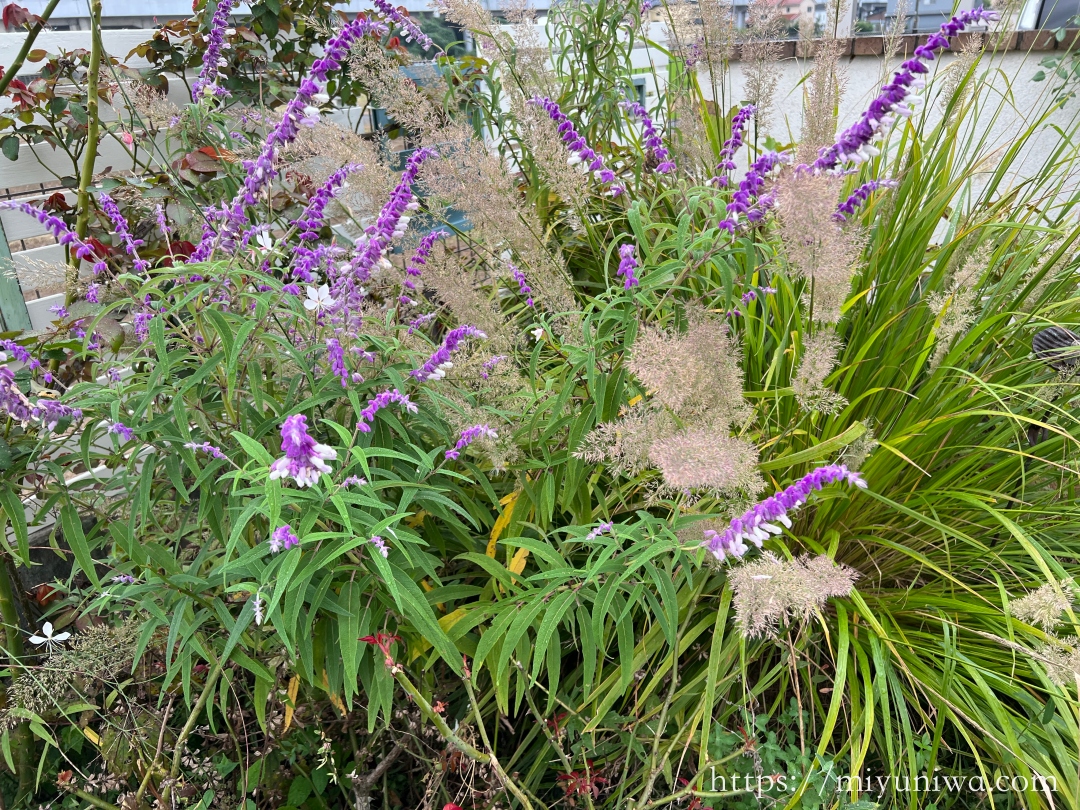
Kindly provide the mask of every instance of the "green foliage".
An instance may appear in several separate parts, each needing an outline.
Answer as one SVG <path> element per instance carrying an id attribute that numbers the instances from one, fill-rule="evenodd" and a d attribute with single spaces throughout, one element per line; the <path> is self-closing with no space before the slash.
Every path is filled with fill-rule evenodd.
<path id="1" fill-rule="evenodd" d="M 1032 333 L 1050 323 L 1076 323 L 1076 213 L 1063 180 L 1076 165 L 1072 134 L 1015 182 L 1021 148 L 1049 120 L 1050 100 L 989 170 L 989 131 L 965 128 L 999 101 L 981 93 L 954 93 L 941 120 L 905 122 L 844 190 L 873 177 L 897 180 L 856 215 L 866 235 L 835 327 L 812 317 L 822 290 L 797 270 L 775 217 L 731 236 L 716 223 L 731 195 L 689 171 L 668 180 L 648 170 L 620 104 L 631 87 L 629 8 L 604 3 L 555 9 L 552 48 L 562 110 L 620 166 L 626 196 L 562 200 L 506 98 L 529 80 L 522 55 L 493 35 L 499 57 L 448 64 L 447 114 L 479 117 L 520 170 L 521 196 L 565 261 L 566 308 L 524 302 L 482 231 L 465 233 L 464 269 L 485 271 L 472 311 L 432 284 L 423 324 L 401 305 L 401 273 L 373 274 L 358 327 L 336 329 L 286 287 L 297 244 L 290 203 L 267 206 L 277 239 L 187 266 L 159 262 L 147 277 L 128 274 L 57 361 L 69 402 L 85 413 L 79 432 L 7 424 L 11 453 L 1 492 L 15 538 L 5 556 L 28 564 L 27 531 L 11 501 L 34 489 L 40 518 L 58 512 L 56 548 L 74 561 L 56 602 L 42 607 L 59 627 L 138 627 L 137 639 L 109 671 L 58 673 L 63 653 L 14 654 L 10 693 L 35 697 L 3 709 L 5 752 L 18 728 L 34 735 L 37 796 L 75 807 L 92 771 L 120 780 L 96 791 L 115 806 L 147 807 L 153 794 L 198 806 L 320 807 L 382 802 L 519 806 L 690 807 L 959 807 L 976 798 L 905 790 L 898 778 L 940 773 L 1007 778 L 1002 805 L 1077 807 L 1077 698 L 1047 664 L 1047 633 L 1012 616 L 1008 601 L 1045 583 L 1077 576 L 1076 383 L 1029 355 Z M 783 559 L 822 553 L 862 575 L 854 591 L 762 638 L 741 633 L 729 575 L 701 549 L 703 526 L 722 526 L 759 496 L 715 487 L 680 492 L 651 458 L 635 467 L 585 455 L 591 430 L 648 410 L 682 425 L 684 417 L 629 366 L 646 328 L 681 334 L 705 318 L 723 319 L 738 345 L 737 368 L 739 418 L 712 428 L 715 437 L 752 443 L 767 495 L 829 462 L 858 466 L 870 489 L 825 488 L 765 548 Z M 297 415 L 336 456 L 312 487 L 272 475 L 284 420 Z M 411 375 L 469 315 L 492 320 L 491 344 L 506 356 L 497 382 L 478 372 L 496 350 L 478 339 L 460 349 L 445 380 Z M 796 393 L 798 367 L 823 329 L 833 329 L 841 349 L 821 381 L 839 405 L 817 411 Z M 734 110 L 692 97 L 716 158 Z M 137 313 L 149 316 L 145 334 L 110 344 L 92 338 L 99 326 Z M 949 334 L 943 327 L 961 275 L 972 292 L 969 327 Z M 626 290 L 616 274 L 619 243 L 635 244 L 641 284 Z M 240 170 L 226 166 L 198 193 L 225 202 L 237 192 Z M 465 426 L 496 426 L 498 445 L 479 441 L 448 458 Z M 189 110 L 200 138 L 229 130 L 222 111 Z M 416 410 L 392 404 L 365 417 L 365 406 L 389 389 L 409 396 Z M 325 341 L 341 340 L 350 374 L 343 386 Z M 287 524 L 300 546 L 272 552 L 269 538 Z M 783 775 L 783 782 L 757 796 L 759 777 Z M 1055 780 L 1052 795 L 1031 786 L 1033 776 Z M 39 355 L 60 350 L 46 339 L 28 343 Z M 851 785 L 887 774 L 884 790 Z M 132 441 L 107 428 L 118 421 L 136 432 Z M 692 81 L 670 92 L 702 93 Z"/>

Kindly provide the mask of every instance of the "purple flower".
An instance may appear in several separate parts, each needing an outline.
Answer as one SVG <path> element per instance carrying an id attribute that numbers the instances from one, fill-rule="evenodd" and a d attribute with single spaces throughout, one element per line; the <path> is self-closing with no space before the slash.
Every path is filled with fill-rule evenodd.
<path id="1" fill-rule="evenodd" d="M 378 551 L 384 558 L 387 558 L 389 554 L 389 550 L 387 545 L 381 536 L 375 535 L 370 538 L 369 541 Z"/>
<path id="2" fill-rule="evenodd" d="M 71 246 L 75 251 L 75 256 L 80 259 L 89 260 L 96 259 L 94 249 L 89 245 L 81 240 L 67 225 L 62 219 L 27 203 L 10 200 L 0 200 L 0 210 L 16 210 L 35 218 L 57 239 L 59 244 L 63 246 Z M 100 260 L 94 262 L 93 270 L 96 274 L 103 272 L 106 268 L 105 262 Z"/>
<path id="3" fill-rule="evenodd" d="M 719 155 L 720 161 L 716 169 L 717 175 L 711 178 L 709 182 L 719 187 L 726 187 L 729 182 L 728 173 L 736 168 L 733 158 L 743 144 L 743 133 L 749 121 L 756 113 L 756 107 L 752 104 L 740 109 L 732 119 L 731 130 L 731 137 L 724 143 Z"/>
<path id="4" fill-rule="evenodd" d="M 417 406 L 409 400 L 407 396 L 402 394 L 396 389 L 391 389 L 383 392 L 370 399 L 366 407 L 361 410 L 357 428 L 361 432 L 368 433 L 371 429 L 370 425 L 374 423 L 375 413 L 393 403 L 397 403 L 403 406 L 407 412 L 417 413 Z"/>
<path id="5" fill-rule="evenodd" d="M 792 524 L 788 514 L 801 506 L 813 491 L 819 491 L 828 484 L 843 482 L 865 489 L 867 485 L 857 472 L 849 471 L 845 465 L 827 465 L 814 470 L 784 490 L 759 503 L 739 518 L 734 519 L 722 534 L 713 530 L 705 531 L 703 544 L 720 562 L 729 557 L 742 557 L 749 550 L 744 540 L 749 540 L 760 549 L 769 535 L 782 533 L 782 529 L 774 524 L 778 522 L 789 529 Z"/>
<path id="6" fill-rule="evenodd" d="M 881 188 L 891 188 L 896 185 L 895 181 L 887 180 L 882 181 L 870 180 L 860 186 L 842 203 L 838 207 L 834 217 L 838 222 L 846 222 L 848 216 L 853 215 L 857 209 L 869 198 L 870 194 Z"/>
<path id="7" fill-rule="evenodd" d="M 31 416 L 41 421 L 46 429 L 53 431 L 61 420 L 69 418 L 77 422 L 82 419 L 83 413 L 81 409 L 73 408 L 51 399 L 39 398 L 31 411 Z"/>
<path id="8" fill-rule="evenodd" d="M 148 339 L 149 325 L 155 313 L 143 311 L 135 314 L 133 321 L 133 327 L 135 335 L 139 342 L 144 342 Z"/>
<path id="9" fill-rule="evenodd" d="M 135 432 L 130 428 L 120 422 L 115 422 L 107 428 L 107 433 L 117 435 L 122 442 L 132 441 Z"/>
<path id="10" fill-rule="evenodd" d="M 286 418 L 281 428 L 282 443 L 281 448 L 286 456 L 271 463 L 269 477 L 273 480 L 291 476 L 299 487 L 313 486 L 318 480 L 320 473 L 328 473 L 332 470 L 324 461 L 335 460 L 338 453 L 327 445 L 319 444 L 308 434 L 305 415 L 297 414 Z"/>
<path id="11" fill-rule="evenodd" d="M 28 423 L 32 414 L 32 410 L 28 400 L 15 383 L 14 375 L 7 365 L 0 367 L 0 408 L 8 416 L 20 423 Z"/>
<path id="12" fill-rule="evenodd" d="M 264 191 L 279 173 L 275 165 L 280 149 L 294 140 L 299 133 L 298 126 L 310 117 L 314 101 L 329 100 L 322 94 L 320 83 L 325 82 L 330 71 L 340 69 L 352 43 L 371 33 L 384 34 L 387 28 L 380 22 L 357 18 L 346 25 L 324 45 L 324 54 L 311 65 L 308 78 L 301 79 L 295 96 L 285 106 L 280 123 L 271 130 L 258 156 L 253 160 L 243 161 L 246 175 L 242 188 L 231 203 L 220 208 L 208 208 L 204 212 L 207 218 L 200 243 L 190 259 L 192 263 L 206 260 L 217 245 L 227 251 L 234 250 L 237 238 L 247 223 L 246 207 L 257 205 Z M 224 223 L 220 230 L 214 228 L 214 223 Z"/>
<path id="13" fill-rule="evenodd" d="M 112 582 L 119 584 L 131 585 L 136 583 L 136 579 L 133 575 L 127 574 L 120 574 L 112 577 Z"/>
<path id="14" fill-rule="evenodd" d="M 212 18 L 203 56 L 203 66 L 198 77 L 192 84 L 192 100 L 197 103 L 203 95 L 229 96 L 228 92 L 217 85 L 220 68 L 227 65 L 227 61 L 220 55 L 225 45 L 224 39 L 226 34 L 228 19 L 239 0 L 218 0 L 218 5 Z"/>
<path id="15" fill-rule="evenodd" d="M 733 233 L 739 226 L 739 215 L 745 215 L 747 220 L 752 223 L 760 221 L 776 201 L 773 195 L 763 194 L 766 176 L 788 158 L 785 154 L 774 152 L 765 152 L 757 160 L 752 163 L 738 189 L 732 196 L 732 201 L 725 207 L 730 217 L 719 223 L 719 227 Z"/>
<path id="16" fill-rule="evenodd" d="M 160 204 L 158 204 L 155 209 L 156 219 L 159 231 L 166 240 L 170 237 L 171 231 L 167 223 L 164 207 Z"/>
<path id="17" fill-rule="evenodd" d="M 99 297 L 101 288 L 101 285 L 97 283 L 89 283 L 85 296 L 85 300 L 91 303 L 97 304 L 100 303 Z"/>
<path id="18" fill-rule="evenodd" d="M 656 172 L 662 174 L 670 172 L 675 168 L 674 163 L 668 160 L 668 151 L 663 145 L 663 141 L 645 107 L 638 102 L 626 101 L 621 104 L 630 114 L 642 120 L 643 132 L 643 145 L 650 157 L 658 162 Z"/>
<path id="19" fill-rule="evenodd" d="M 419 245 L 411 258 L 406 265 L 404 287 L 412 292 L 416 289 L 415 279 L 419 278 L 436 241 L 448 235 L 445 231 L 432 231 L 421 238 Z"/>
<path id="20" fill-rule="evenodd" d="M 514 280 L 519 286 L 519 292 L 522 296 L 526 296 L 526 304 L 530 307 L 534 307 L 534 301 L 531 295 L 532 291 L 523 272 L 515 264 L 507 263 Z"/>
<path id="21" fill-rule="evenodd" d="M 601 523 L 586 535 L 586 540 L 589 541 L 597 539 L 601 534 L 612 532 L 614 527 L 612 522 L 604 522 Z"/>
<path id="22" fill-rule="evenodd" d="M 404 31 L 406 43 L 415 41 L 426 51 L 433 46 L 432 40 L 421 31 L 419 27 L 386 0 L 371 0 L 381 15 L 393 21 L 394 25 Z"/>
<path id="23" fill-rule="evenodd" d="M 64 319 L 69 317 L 69 313 L 65 306 L 61 304 L 57 304 L 49 307 L 49 311 L 55 314 L 60 319 Z"/>
<path id="24" fill-rule="evenodd" d="M 115 234 L 123 243 L 128 254 L 133 257 L 134 270 L 138 273 L 145 272 L 150 266 L 150 262 L 141 259 L 138 254 L 137 248 L 145 244 L 144 240 L 135 239 L 131 234 L 126 220 L 114 200 L 107 193 L 100 193 L 99 199 L 102 209 L 113 224 Z"/>
<path id="25" fill-rule="evenodd" d="M 635 257 L 636 247 L 632 242 L 619 246 L 620 263 L 616 274 L 624 278 L 624 289 L 628 290 L 639 284 L 639 280 L 635 274 L 635 270 L 640 266 Z"/>
<path id="26" fill-rule="evenodd" d="M 344 350 L 339 341 L 335 338 L 327 338 L 326 344 L 332 372 L 340 378 L 342 387 L 347 388 L 349 377 L 349 373 L 345 365 Z"/>
<path id="27" fill-rule="evenodd" d="M 497 433 L 486 424 L 479 424 L 467 428 L 463 430 L 454 448 L 445 452 L 446 459 L 453 460 L 458 459 L 461 451 L 467 447 L 474 441 L 480 437 L 497 438 Z"/>
<path id="28" fill-rule="evenodd" d="M 613 172 L 605 167 L 602 157 L 589 147 L 586 141 L 575 129 L 573 124 L 561 110 L 558 104 L 548 97 L 534 96 L 528 103 L 541 106 L 557 125 L 557 129 L 568 149 L 573 153 L 568 162 L 572 165 L 582 164 L 602 183 L 609 185 L 608 195 L 616 197 L 625 191 L 620 185 L 614 184 L 615 176 Z"/>
<path id="29" fill-rule="evenodd" d="M 924 86 L 926 81 L 920 77 L 930 71 L 924 63 L 936 59 L 935 51 L 949 47 L 950 38 L 972 24 L 996 20 L 1000 16 L 994 11 L 981 7 L 959 13 L 941 26 L 938 32 L 929 37 L 927 43 L 915 49 L 913 58 L 904 62 L 857 122 L 840 135 L 836 143 L 822 150 L 818 158 L 810 167 L 814 171 L 836 170 L 841 164 L 851 162 L 862 163 L 879 153 L 872 143 L 895 120 L 894 115 L 910 116 L 913 112 L 904 102 L 911 90 Z"/>
<path id="30" fill-rule="evenodd" d="M 416 331 L 432 321 L 436 318 L 436 313 L 427 313 L 416 317 L 410 321 L 407 331 L 407 334 L 412 334 Z"/>
<path id="31" fill-rule="evenodd" d="M 213 458 L 224 460 L 227 458 L 221 449 L 207 442 L 200 443 L 188 442 L 182 446 L 195 452 L 201 452 Z"/>
<path id="32" fill-rule="evenodd" d="M 452 367 L 451 356 L 461 342 L 468 337 L 487 338 L 486 334 L 475 327 L 467 325 L 462 325 L 448 333 L 443 343 L 428 359 L 421 367 L 410 372 L 413 377 L 421 381 L 432 381 L 441 379 L 446 376 L 446 370 Z"/>
<path id="33" fill-rule="evenodd" d="M 482 379 L 489 379 L 489 373 L 494 370 L 495 366 L 509 357 L 502 355 L 497 355 L 484 362 L 480 374 Z"/>
<path id="34" fill-rule="evenodd" d="M 299 219 L 291 223 L 300 230 L 299 239 L 304 240 L 314 240 L 318 238 L 318 231 L 323 227 L 326 207 L 334 197 L 337 190 L 344 185 L 349 174 L 363 169 L 362 164 L 352 163 L 344 166 L 330 175 L 326 181 L 310 198 L 307 206 Z"/>
<path id="35" fill-rule="evenodd" d="M 346 478 L 341 485 L 343 488 L 347 488 L 351 486 L 367 486 L 367 481 L 363 477 L 353 475 Z"/>
<path id="36" fill-rule="evenodd" d="M 385 255 L 393 239 L 402 236 L 410 220 L 407 213 L 416 210 L 419 206 L 412 191 L 423 162 L 436 154 L 433 150 L 422 148 L 413 153 L 410 157 L 396 187 L 383 207 L 374 225 L 367 228 L 364 235 L 356 241 L 356 250 L 351 260 L 342 267 L 333 289 L 334 298 L 340 302 L 344 312 L 356 312 L 363 296 L 361 285 L 369 280 L 374 269 L 379 266 L 389 269 L 390 265 Z"/>
<path id="37" fill-rule="evenodd" d="M 292 530 L 290 524 L 285 524 L 277 529 L 273 532 L 269 541 L 269 549 L 273 553 L 299 546 L 300 542 L 297 536 Z"/>

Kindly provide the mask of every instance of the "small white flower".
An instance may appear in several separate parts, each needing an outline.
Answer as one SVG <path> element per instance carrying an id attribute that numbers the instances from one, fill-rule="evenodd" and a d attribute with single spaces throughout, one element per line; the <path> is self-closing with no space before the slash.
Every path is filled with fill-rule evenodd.
<path id="1" fill-rule="evenodd" d="M 538 342 L 542 340 L 544 336 L 544 331 L 543 327 L 538 327 L 530 331 L 535 340 Z"/>
<path id="2" fill-rule="evenodd" d="M 43 635 L 31 635 L 30 638 L 31 643 L 40 646 L 44 645 L 47 650 L 51 651 L 55 645 L 67 640 L 71 637 L 71 633 L 66 631 L 58 634 L 53 634 L 53 626 L 51 622 L 45 622 L 42 629 Z"/>
<path id="3" fill-rule="evenodd" d="M 307 286 L 307 300 L 303 303 L 306 309 L 317 312 L 326 310 L 333 306 L 335 302 L 330 295 L 328 285 L 324 284 L 319 287 Z"/>
<path id="4" fill-rule="evenodd" d="M 327 104 L 330 100 L 330 96 L 325 93 L 317 93 L 312 96 L 313 101 L 320 105 Z"/>
<path id="5" fill-rule="evenodd" d="M 273 246 L 273 239 L 268 231 L 260 231 L 256 237 L 256 243 L 262 248 L 267 251 L 271 250 Z"/>

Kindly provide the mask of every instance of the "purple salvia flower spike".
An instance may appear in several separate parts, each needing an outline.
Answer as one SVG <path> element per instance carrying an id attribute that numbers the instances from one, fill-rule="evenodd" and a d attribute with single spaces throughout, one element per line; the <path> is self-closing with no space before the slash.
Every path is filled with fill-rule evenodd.
<path id="1" fill-rule="evenodd" d="M 416 42 L 425 50 L 430 49 L 434 43 L 411 19 L 385 0 L 371 0 L 382 16 L 392 21 L 395 26 L 403 30 L 407 42 Z"/>
<path id="2" fill-rule="evenodd" d="M 850 470 L 844 465 L 833 464 L 815 469 L 782 491 L 760 502 L 740 517 L 733 519 L 723 533 L 711 530 L 705 531 L 702 545 L 720 561 L 731 557 L 740 558 L 748 552 L 747 539 L 760 549 L 769 535 L 781 534 L 783 530 L 778 524 L 790 529 L 792 522 L 788 514 L 801 507 L 811 492 L 819 491 L 828 484 L 844 482 L 864 489 L 868 486 L 858 473 Z"/>
<path id="3" fill-rule="evenodd" d="M 281 447 L 284 457 L 273 462 L 270 466 L 269 478 L 272 480 L 290 476 L 301 487 L 313 486 L 318 480 L 320 473 L 330 473 L 330 467 L 324 462 L 336 459 L 338 453 L 327 445 L 319 444 L 307 433 L 306 416 L 298 414 L 287 417 L 281 427 L 282 442 Z"/>
<path id="4" fill-rule="evenodd" d="M 393 403 L 400 404 L 408 412 L 414 413 L 418 411 L 417 407 L 407 396 L 402 394 L 396 389 L 390 389 L 377 395 L 370 400 L 365 408 L 361 410 L 357 425 L 357 430 L 365 433 L 370 432 L 377 412 Z"/>
<path id="5" fill-rule="evenodd" d="M 486 334 L 475 327 L 467 325 L 462 325 L 448 333 L 443 343 L 428 359 L 421 367 L 410 372 L 413 377 L 421 381 L 433 381 L 441 379 L 446 376 L 446 370 L 452 366 L 451 356 L 461 342 L 469 337 L 486 338 Z"/>
<path id="6" fill-rule="evenodd" d="M 871 193 L 882 188 L 891 188 L 896 185 L 895 181 L 887 180 L 882 181 L 870 180 L 860 186 L 842 203 L 838 207 L 834 217 L 838 222 L 846 222 L 848 217 L 854 215 L 857 209 L 867 201 Z"/>
<path id="7" fill-rule="evenodd" d="M 594 172 L 602 183 L 609 185 L 608 194 L 614 198 L 625 192 L 621 186 L 614 183 L 615 178 L 614 173 L 605 167 L 602 161 L 577 132 L 568 118 L 561 110 L 558 104 L 549 98 L 536 95 L 528 103 L 540 106 L 558 126 L 558 130 L 563 133 L 563 140 L 569 150 L 574 153 L 569 160 L 570 165 L 585 163 L 588 169 Z"/>
<path id="8" fill-rule="evenodd" d="M 621 104 L 630 114 L 641 120 L 643 129 L 643 139 L 642 144 L 650 158 L 658 163 L 654 171 L 660 174 L 664 174 L 674 170 L 675 164 L 668 159 L 669 152 L 663 145 L 663 141 L 645 107 L 638 102 L 628 101 Z"/>
<path id="9" fill-rule="evenodd" d="M 222 51 L 226 46 L 225 37 L 228 32 L 228 19 L 239 0 L 219 0 L 211 21 L 203 57 L 203 65 L 199 75 L 192 84 L 192 100 L 197 103 L 203 96 L 213 96 L 224 97 L 230 94 L 217 84 L 220 68 L 225 66 L 227 62 L 222 55 Z"/>
<path id="10" fill-rule="evenodd" d="M 485 437 L 494 439 L 499 435 L 487 424 L 480 424 L 469 427 L 462 431 L 458 440 L 454 448 L 445 452 L 445 458 L 449 460 L 454 460 L 458 459 L 460 455 L 460 451 L 467 447 L 478 438 Z"/>
<path id="11" fill-rule="evenodd" d="M 913 111 L 904 103 L 911 90 L 919 88 L 926 82 L 920 77 L 930 71 L 923 62 L 935 60 L 937 50 L 949 47 L 951 38 L 972 24 L 997 20 L 999 16 L 997 12 L 981 7 L 961 12 L 942 25 L 937 33 L 930 36 L 926 44 L 915 48 L 914 57 L 904 62 L 857 122 L 842 133 L 835 144 L 823 149 L 818 158 L 810 167 L 814 171 L 835 171 L 846 163 L 867 161 L 879 152 L 871 143 L 893 122 L 896 115 L 907 116 Z"/>
<path id="12" fill-rule="evenodd" d="M 731 137 L 724 143 L 719 156 L 720 161 L 716 168 L 717 174 L 709 182 L 719 187 L 726 187 L 729 182 L 728 173 L 736 168 L 733 158 L 743 144 L 744 131 L 750 119 L 755 115 L 757 110 L 754 105 L 749 105 L 740 109 L 732 119 L 731 130 Z"/>
<path id="13" fill-rule="evenodd" d="M 355 163 L 349 163 L 331 174 L 326 181 L 311 197 L 306 208 L 299 218 L 291 223 L 300 230 L 299 239 L 304 240 L 314 240 L 318 238 L 318 231 L 323 227 L 326 207 L 334 196 L 339 188 L 343 187 L 349 174 L 363 170 L 363 165 Z"/>
<path id="14" fill-rule="evenodd" d="M 124 245 L 127 253 L 133 257 L 134 268 L 137 273 L 144 272 L 150 267 L 150 263 L 139 258 L 137 248 L 145 244 L 143 240 L 134 239 L 131 234 L 126 220 L 114 200 L 107 193 L 100 193 L 99 198 L 102 209 L 113 225 L 115 234 L 120 238 Z"/>
<path id="15" fill-rule="evenodd" d="M 636 269 L 640 266 L 635 256 L 636 250 L 635 244 L 628 243 L 620 246 L 618 251 L 620 256 L 620 263 L 617 271 L 617 275 L 624 278 L 624 289 L 628 290 L 640 283 L 635 273 Z"/>

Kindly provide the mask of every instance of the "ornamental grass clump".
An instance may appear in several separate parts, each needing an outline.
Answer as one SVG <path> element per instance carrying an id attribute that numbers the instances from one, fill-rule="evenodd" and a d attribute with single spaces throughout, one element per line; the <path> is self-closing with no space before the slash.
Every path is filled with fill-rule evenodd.
<path id="1" fill-rule="evenodd" d="M 511 35 L 473 0 L 447 0 L 441 12 L 469 31 L 480 55 L 438 57 L 423 88 L 401 73 L 401 38 L 424 44 L 439 24 L 388 6 L 321 32 L 322 52 L 291 55 L 258 94 L 245 95 L 228 2 L 217 5 L 196 100 L 165 139 L 155 173 L 171 196 L 140 203 L 141 177 L 88 191 L 92 227 L 81 237 L 73 215 L 18 203 L 88 267 L 48 332 L 4 337 L 0 370 L 0 498 L 11 529 L 0 569 L 7 693 L 0 774 L 4 805 L 207 806 L 591 807 L 758 806 L 755 790 L 716 791 L 714 778 L 784 772 L 767 796 L 773 807 L 807 807 L 842 771 L 855 787 L 842 801 L 911 805 L 895 778 L 875 797 L 857 789 L 874 775 L 1001 773 L 1017 806 L 1077 807 L 1075 654 L 1078 398 L 1067 350 L 1077 323 L 1076 226 L 1067 178 L 1077 167 L 1078 125 L 1053 98 L 1012 92 L 1031 108 L 1006 151 L 995 144 L 997 55 L 976 53 L 965 77 L 935 75 L 936 59 L 958 34 L 993 20 L 987 10 L 958 13 L 910 57 L 855 124 L 834 120 L 840 88 L 837 42 L 816 47 L 801 144 L 763 117 L 770 49 L 755 50 L 754 98 L 740 99 L 728 68 L 736 36 L 722 3 L 665 7 L 673 68 L 632 103 L 640 54 L 662 54 L 643 29 L 640 4 L 556 4 L 540 33 L 524 7 L 510 8 Z M 394 119 L 381 150 L 332 124 L 324 109 L 372 98 Z M 71 679 L 56 667 L 122 630 L 107 673 Z M 35 572 L 44 528 L 63 561 L 30 591 L 9 573 Z M 913 96 L 935 94 L 947 77 L 949 100 L 916 108 Z M 1050 792 L 1012 786 L 1033 773 L 1057 784 Z"/>

